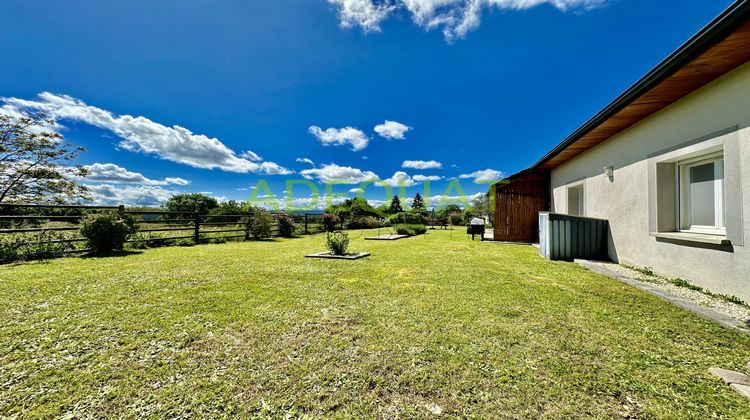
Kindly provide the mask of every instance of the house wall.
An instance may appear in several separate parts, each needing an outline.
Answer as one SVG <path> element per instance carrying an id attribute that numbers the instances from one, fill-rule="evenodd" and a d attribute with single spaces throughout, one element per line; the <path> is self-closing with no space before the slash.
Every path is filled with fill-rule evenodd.
<path id="1" fill-rule="evenodd" d="M 750 239 L 750 64 L 748 63 L 552 171 L 551 176 L 552 212 L 567 213 L 568 187 L 582 183 L 584 187 L 584 216 L 607 218 L 610 222 L 609 257 L 616 262 L 652 267 L 656 272 L 672 277 L 680 277 L 715 292 L 734 295 L 750 302 L 750 250 L 746 245 Z M 732 246 L 711 246 L 659 239 L 652 233 L 664 229 L 663 215 L 675 209 L 659 203 L 675 199 L 667 196 L 672 186 L 666 185 L 660 175 L 664 165 L 658 163 L 683 155 L 709 149 L 724 148 L 725 166 L 727 234 Z M 613 178 L 604 176 L 604 167 L 614 167 Z"/>

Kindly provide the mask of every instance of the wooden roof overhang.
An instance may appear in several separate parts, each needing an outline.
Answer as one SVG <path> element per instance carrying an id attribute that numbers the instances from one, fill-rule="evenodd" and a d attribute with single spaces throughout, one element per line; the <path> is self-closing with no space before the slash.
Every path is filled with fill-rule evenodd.
<path id="1" fill-rule="evenodd" d="M 609 105 L 534 164 L 530 169 L 539 170 L 550 170 L 568 161 L 661 110 L 750 60 L 750 0 L 739 0 Z"/>

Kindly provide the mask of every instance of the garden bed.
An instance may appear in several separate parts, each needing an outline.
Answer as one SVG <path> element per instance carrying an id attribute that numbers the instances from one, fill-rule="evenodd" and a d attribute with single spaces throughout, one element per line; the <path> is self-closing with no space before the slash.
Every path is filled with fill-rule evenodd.
<path id="1" fill-rule="evenodd" d="M 332 253 L 328 252 L 322 252 L 318 253 L 305 255 L 306 258 L 336 259 L 345 260 L 355 260 L 367 257 L 372 254 L 365 252 L 361 252 L 345 255 L 336 255 Z"/>

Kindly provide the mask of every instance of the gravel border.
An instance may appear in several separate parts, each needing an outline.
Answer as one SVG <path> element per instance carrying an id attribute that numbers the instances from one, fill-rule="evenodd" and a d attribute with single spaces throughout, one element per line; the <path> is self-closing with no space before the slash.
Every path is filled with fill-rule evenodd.
<path id="1" fill-rule="evenodd" d="M 621 281 L 656 295 L 677 305 L 696 313 L 701 316 L 731 328 L 750 334 L 747 321 L 750 320 L 750 308 L 737 304 L 719 299 L 701 292 L 672 284 L 666 278 L 656 275 L 650 276 L 629 268 L 613 263 L 582 260 L 575 260 L 579 264 L 588 269 Z"/>

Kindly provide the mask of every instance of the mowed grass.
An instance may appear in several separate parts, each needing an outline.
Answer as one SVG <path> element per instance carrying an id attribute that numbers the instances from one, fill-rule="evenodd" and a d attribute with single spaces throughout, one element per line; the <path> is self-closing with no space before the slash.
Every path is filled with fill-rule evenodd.
<path id="1" fill-rule="evenodd" d="M 391 242 L 370 242 L 353 232 L 352 251 L 371 251 L 374 256 L 358 261 L 306 260 L 302 255 L 323 250 L 324 236 L 272 241 L 155 249 L 120 257 L 67 259 L 0 267 L 0 416 L 98 416 L 143 417 L 187 416 L 433 417 L 441 414 L 474 417 L 569 417 L 750 418 L 750 403 L 705 372 L 711 366 L 742 370 L 750 358 L 750 338 L 704 321 L 643 292 L 570 264 L 544 261 L 532 247 L 472 242 L 460 231 L 430 231 L 428 235 Z"/>

